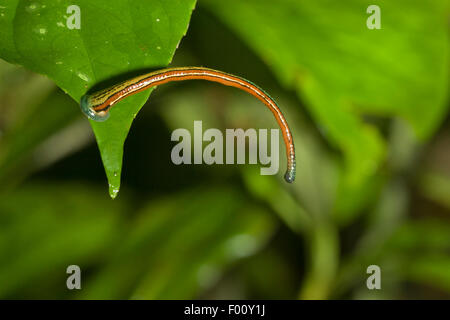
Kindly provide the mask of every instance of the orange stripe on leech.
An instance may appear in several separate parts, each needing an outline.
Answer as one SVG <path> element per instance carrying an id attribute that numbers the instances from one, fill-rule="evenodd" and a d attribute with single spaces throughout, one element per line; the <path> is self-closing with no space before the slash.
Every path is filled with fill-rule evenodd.
<path id="1" fill-rule="evenodd" d="M 244 79 L 228 74 L 205 68 L 183 68 L 179 69 L 172 69 L 152 74 L 148 77 L 145 77 L 136 82 L 135 79 L 128 80 L 129 84 L 123 83 L 126 87 L 111 96 L 103 103 L 92 109 L 97 112 L 107 113 L 111 106 L 128 96 L 150 88 L 156 86 L 173 81 L 196 80 L 205 80 L 220 83 L 224 85 L 238 88 L 249 93 L 260 101 L 269 108 L 275 117 L 278 124 L 282 130 L 283 138 L 285 143 L 288 163 L 288 172 L 295 175 L 295 151 L 293 143 L 292 135 L 283 114 L 274 100 L 261 89 L 255 85 Z M 152 81 L 159 77 L 164 77 L 158 81 Z M 137 89 L 131 89 L 131 86 L 135 86 Z"/>
<path id="2" fill-rule="evenodd" d="M 173 81 L 196 80 L 203 80 L 215 82 L 228 86 L 239 88 L 249 93 L 262 102 L 268 107 L 275 117 L 278 124 L 283 130 L 283 137 L 289 155 L 291 152 L 289 145 L 292 143 L 290 133 L 286 125 L 286 122 L 281 112 L 276 103 L 259 88 L 251 83 L 240 78 L 225 73 L 213 72 L 209 70 L 195 69 L 191 71 L 187 70 L 172 70 L 168 72 L 155 74 L 151 77 L 145 78 L 137 82 L 132 83 L 125 88 L 110 97 L 102 104 L 93 109 L 97 112 L 107 112 L 111 106 L 129 95 L 131 95 L 153 87 Z M 159 81 L 153 81 L 151 79 L 160 76 L 166 76 Z M 135 84 L 138 88 L 135 90 L 130 91 L 129 87 Z M 199 75 L 201 71 L 208 72 L 217 76 L 207 74 Z M 146 85 L 142 85 L 147 82 L 150 82 Z M 179 73 L 184 73 L 183 75 L 179 75 Z M 273 104 L 271 105 L 268 101 L 269 101 Z M 244 81 L 245 85 L 242 84 Z"/>

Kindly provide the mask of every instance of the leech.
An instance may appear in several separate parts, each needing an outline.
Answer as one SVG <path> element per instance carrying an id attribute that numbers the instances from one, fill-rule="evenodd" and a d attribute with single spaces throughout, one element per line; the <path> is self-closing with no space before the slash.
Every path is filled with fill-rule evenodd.
<path id="1" fill-rule="evenodd" d="M 103 90 L 90 94 L 84 95 L 81 99 L 81 109 L 89 118 L 95 121 L 105 121 L 109 116 L 109 109 L 116 103 L 130 95 L 134 94 L 149 88 L 173 81 L 194 80 L 205 80 L 220 83 L 224 85 L 238 88 L 249 93 L 265 104 L 273 114 L 281 129 L 286 148 L 287 162 L 287 169 L 284 177 L 287 182 L 292 183 L 295 179 L 296 168 L 295 151 L 292 135 L 285 118 L 275 101 L 263 90 L 251 82 L 240 77 L 223 72 L 207 68 L 199 67 L 181 67 L 164 69 L 142 75 L 125 81 Z"/>

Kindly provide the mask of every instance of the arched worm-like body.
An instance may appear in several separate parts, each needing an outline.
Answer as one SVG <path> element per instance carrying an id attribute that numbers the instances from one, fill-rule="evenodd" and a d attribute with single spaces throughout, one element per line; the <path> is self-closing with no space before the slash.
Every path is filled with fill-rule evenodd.
<path id="1" fill-rule="evenodd" d="M 284 141 L 286 146 L 287 162 L 287 170 L 284 177 L 287 182 L 291 183 L 294 181 L 296 168 L 294 143 L 292 135 L 285 118 L 274 100 L 263 90 L 251 82 L 240 77 L 223 72 L 207 68 L 199 67 L 181 67 L 179 68 L 173 68 L 163 69 L 136 77 L 95 93 L 83 96 L 80 103 L 82 111 L 91 119 L 97 121 L 103 121 L 107 119 L 109 115 L 109 110 L 115 103 L 128 96 L 146 89 L 172 81 L 195 80 L 204 80 L 216 82 L 229 86 L 236 87 L 249 93 L 261 101 L 268 107 L 275 117 L 282 131 Z"/>

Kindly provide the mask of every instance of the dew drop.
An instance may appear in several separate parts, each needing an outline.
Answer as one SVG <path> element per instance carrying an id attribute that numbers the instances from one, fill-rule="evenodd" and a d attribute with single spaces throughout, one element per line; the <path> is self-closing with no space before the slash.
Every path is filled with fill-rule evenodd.
<path id="1" fill-rule="evenodd" d="M 110 188 L 110 195 L 112 199 L 116 198 L 117 195 L 119 191 L 120 190 L 116 188 L 112 188 L 111 190 Z"/>
<path id="2" fill-rule="evenodd" d="M 36 33 L 41 35 L 45 35 L 47 32 L 47 28 L 41 25 L 39 25 L 37 26 L 32 30 Z"/>
<path id="3" fill-rule="evenodd" d="M 115 186 L 110 183 L 108 184 L 109 188 L 109 194 L 112 199 L 115 199 L 119 191 L 119 187 L 117 186 Z"/>
<path id="4" fill-rule="evenodd" d="M 27 6 L 26 6 L 25 10 L 29 13 L 37 13 L 39 11 L 40 7 L 39 3 L 33 2 L 31 3 Z"/>
<path id="5" fill-rule="evenodd" d="M 89 79 L 88 75 L 85 74 L 81 72 L 78 72 L 77 75 L 79 78 L 87 82 L 89 81 Z"/>
<path id="6" fill-rule="evenodd" d="M 33 30 L 33 32 L 39 36 L 40 40 L 43 40 L 48 31 L 46 27 L 42 25 L 37 25 Z"/>

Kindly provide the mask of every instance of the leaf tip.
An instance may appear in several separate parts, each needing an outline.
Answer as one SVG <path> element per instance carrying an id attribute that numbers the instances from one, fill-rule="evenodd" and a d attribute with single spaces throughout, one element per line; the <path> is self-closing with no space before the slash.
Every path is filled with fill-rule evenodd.
<path id="1" fill-rule="evenodd" d="M 109 184 L 109 193 L 110 197 L 114 200 L 117 196 L 119 192 L 120 187 L 118 186 L 113 185 Z"/>

